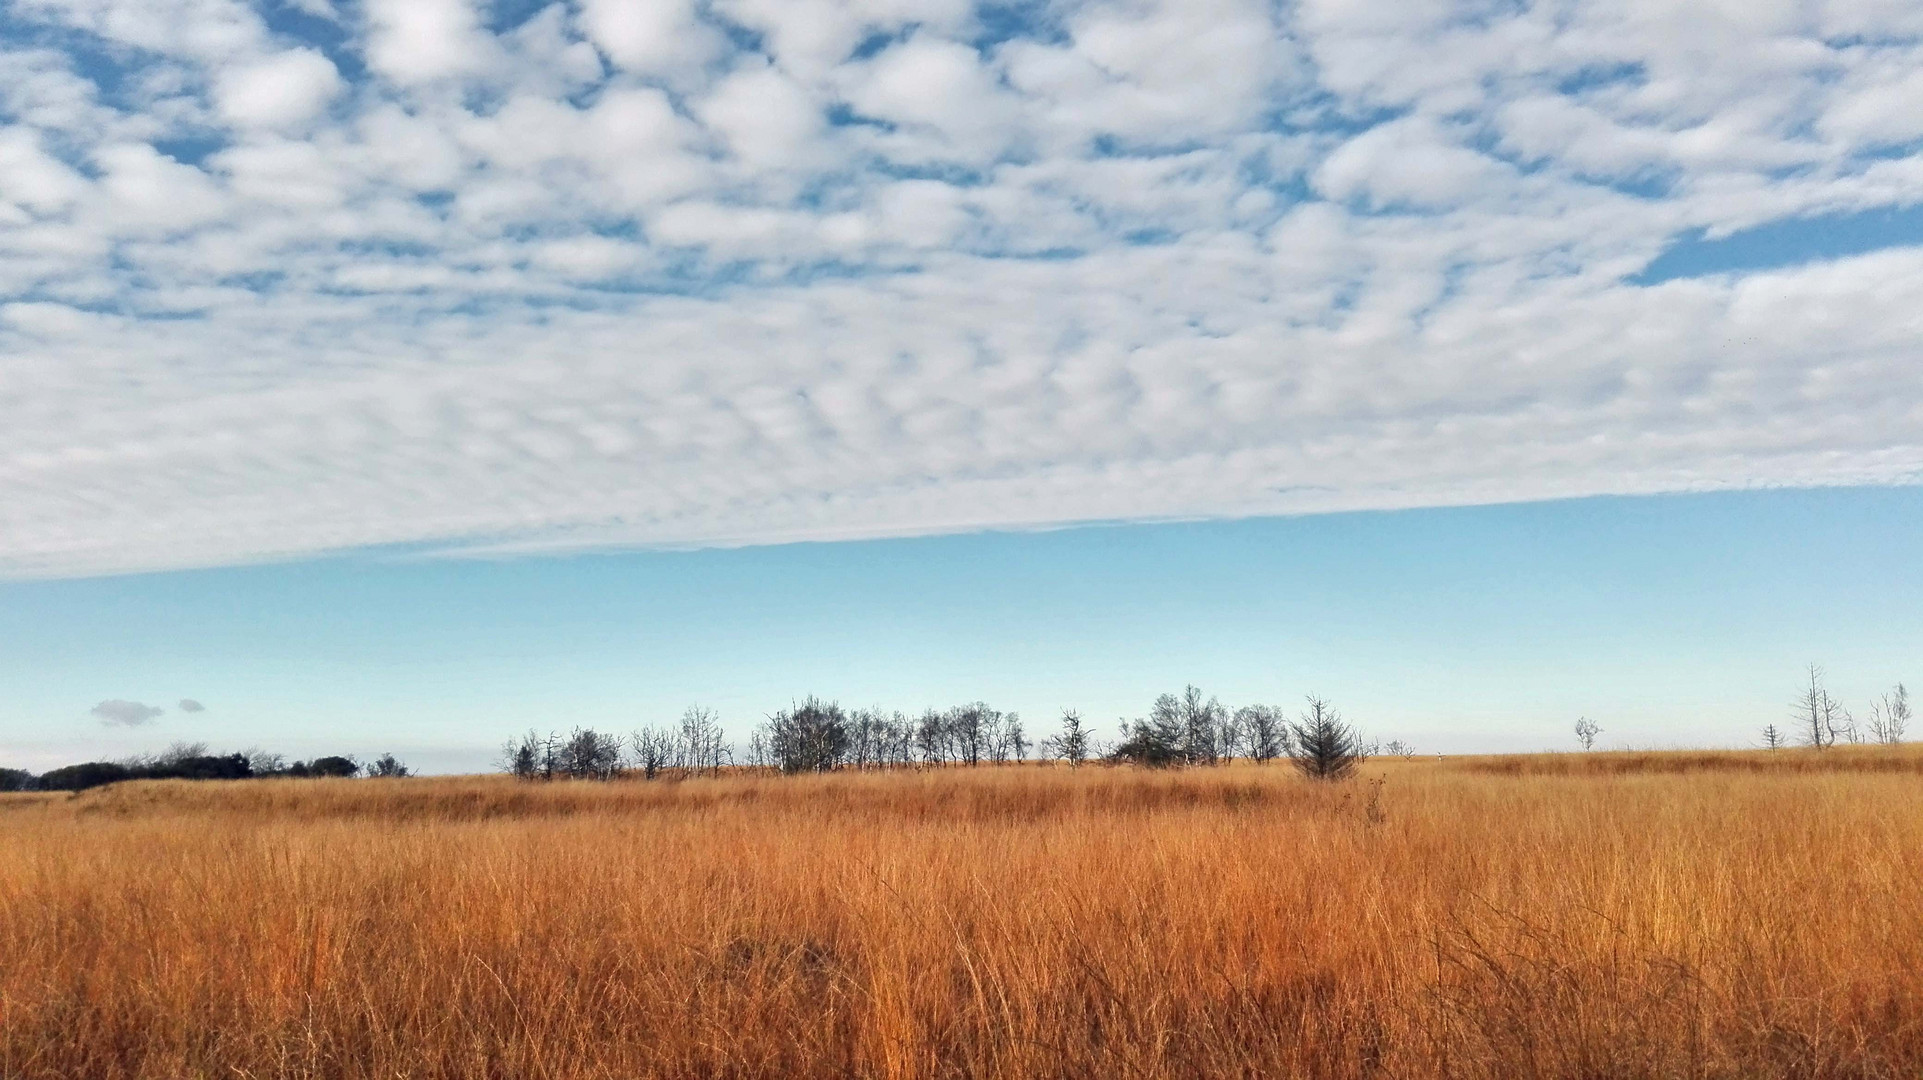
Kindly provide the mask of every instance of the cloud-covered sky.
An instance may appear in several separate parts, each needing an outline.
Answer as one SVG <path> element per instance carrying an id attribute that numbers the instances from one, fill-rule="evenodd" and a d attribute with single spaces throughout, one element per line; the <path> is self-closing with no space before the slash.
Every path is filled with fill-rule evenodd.
<path id="1" fill-rule="evenodd" d="M 1530 3 L 1417 0 L 1125 0 L 1001 5 L 949 0 L 583 0 L 573 3 L 449 0 L 0 0 L 0 575 L 58 576 L 236 562 L 374 545 L 444 550 L 766 542 L 1121 519 L 1278 513 L 1758 485 L 1908 482 L 1923 474 L 1923 8 L 1910 0 Z"/>

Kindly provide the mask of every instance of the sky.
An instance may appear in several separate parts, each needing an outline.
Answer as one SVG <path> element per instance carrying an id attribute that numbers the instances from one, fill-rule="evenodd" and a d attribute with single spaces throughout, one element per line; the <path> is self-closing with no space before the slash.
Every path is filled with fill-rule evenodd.
<path id="1" fill-rule="evenodd" d="M 361 730 L 455 759 L 460 716 L 618 708 L 613 682 L 575 699 L 552 689 L 566 667 L 518 669 L 544 635 L 641 634 L 644 614 L 577 620 L 537 582 L 587 608 L 675 573 L 701 596 L 716 640 L 770 642 L 693 691 L 749 711 L 770 708 L 812 647 L 768 635 L 750 582 L 906 559 L 899 591 L 875 594 L 866 625 L 918 624 L 917 596 L 983 591 L 1058 558 L 1116 584 L 1104 610 L 1138 594 L 1173 624 L 1217 625 L 1173 587 L 1198 558 L 1275 572 L 1216 549 L 1269 528 L 1284 549 L 1358 522 L 1387 522 L 1400 562 L 1326 576 L 1357 594 L 1404 574 L 1443 592 L 1480 582 L 1519 606 L 1558 599 L 1432 552 L 1467 521 L 1497 530 L 1519 513 L 1675 514 L 1675 531 L 1754 514 L 1702 543 L 1747 566 L 1803 532 L 1798 489 L 1839 489 L 1908 525 L 1923 460 L 1923 8 L 1910 0 L 1492 2 L 1437 0 L 563 0 L 0 0 L 0 578 L 19 705 L 0 703 L 0 750 L 53 756 L 192 720 L 207 728 L 359 709 Z M 1054 655 L 1115 710 L 1133 647 L 1084 627 Z M 1502 672 L 1498 708 L 1520 725 L 1537 687 L 1569 675 L 1516 642 L 1473 658 Z M 152 636 L 233 646 L 171 655 L 215 685 L 172 687 L 147 645 L 115 644 L 139 616 Z M 947 647 L 984 657 L 1048 618 L 1012 602 Z M 957 672 L 921 664 L 876 684 L 907 705 L 960 694 Z M 1381 601 L 1357 640 L 1426 640 Z M 1914 638 L 1913 594 L 1886 596 L 1886 636 Z M 384 654 L 444 665 L 445 686 L 379 667 Z M 1731 621 L 1689 644 L 1677 665 L 1751 629 Z M 394 613 L 392 634 L 339 607 L 346 595 Z M 1200 657 L 1242 648 L 1210 628 L 1192 639 Z M 160 595 L 210 621 L 189 627 L 149 605 Z M 435 623 L 421 609 L 474 612 L 467 622 Z M 1718 681 L 1678 682 L 1695 703 Z"/>

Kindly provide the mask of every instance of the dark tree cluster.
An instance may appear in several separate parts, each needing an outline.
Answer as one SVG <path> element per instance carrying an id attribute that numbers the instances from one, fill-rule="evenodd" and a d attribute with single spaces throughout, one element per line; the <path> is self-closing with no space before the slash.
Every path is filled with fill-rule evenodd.
<path id="1" fill-rule="evenodd" d="M 1350 774 L 1357 765 L 1375 752 L 1324 698 L 1310 697 L 1300 717 L 1292 723 L 1281 708 L 1252 704 L 1232 711 L 1191 684 L 1181 695 L 1165 694 L 1157 698 L 1146 718 L 1123 722 L 1123 739 L 1110 751 L 1110 758 L 1156 768 L 1221 764 L 1239 757 L 1262 763 L 1282 757 L 1289 757 L 1305 775 L 1320 779 L 1340 779 Z"/>
<path id="2" fill-rule="evenodd" d="M 86 762 L 53 769 L 37 776 L 23 770 L 0 768 L 0 791 L 80 791 L 128 780 L 236 780 L 266 778 L 346 778 L 364 774 L 370 777 L 403 777 L 411 774 L 407 766 L 389 753 L 364 766 L 351 756 L 324 756 L 288 764 L 281 756 L 258 751 L 220 754 L 209 753 L 204 744 L 178 744 L 159 754 L 141 756 L 121 761 Z"/>

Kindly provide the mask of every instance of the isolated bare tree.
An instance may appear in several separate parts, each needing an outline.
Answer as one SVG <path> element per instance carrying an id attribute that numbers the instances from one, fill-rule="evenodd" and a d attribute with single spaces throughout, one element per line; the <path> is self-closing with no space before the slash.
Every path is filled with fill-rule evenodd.
<path id="1" fill-rule="evenodd" d="M 1792 705 L 1792 716 L 1804 742 L 1808 745 L 1819 748 L 1833 745 L 1841 733 L 1853 726 L 1841 704 L 1829 694 L 1824 682 L 1824 669 L 1813 662 L 1807 668 L 1808 684 Z"/>
<path id="2" fill-rule="evenodd" d="M 1578 740 L 1584 751 L 1592 750 L 1597 736 L 1602 730 L 1595 722 L 1585 717 L 1580 717 L 1573 728 Z"/>
<path id="3" fill-rule="evenodd" d="M 1308 707 L 1293 728 L 1294 763 L 1308 777 L 1324 780 L 1337 780 L 1347 777 L 1361 760 L 1359 740 L 1353 729 L 1341 720 L 1339 713 L 1329 702 L 1311 695 L 1307 700 Z"/>
<path id="4" fill-rule="evenodd" d="M 1779 749 L 1787 743 L 1786 735 L 1772 722 L 1762 730 L 1762 737 L 1764 748 L 1772 750 Z"/>
<path id="5" fill-rule="evenodd" d="M 1893 690 L 1872 702 L 1869 725 L 1872 738 L 1879 742 L 1890 744 L 1902 743 L 1912 714 L 1907 688 L 1899 682 Z"/>
<path id="6" fill-rule="evenodd" d="M 1072 766 L 1079 766 L 1089 757 L 1089 736 L 1077 709 L 1063 709 L 1060 732 L 1043 740 L 1042 754 L 1066 761 Z"/>

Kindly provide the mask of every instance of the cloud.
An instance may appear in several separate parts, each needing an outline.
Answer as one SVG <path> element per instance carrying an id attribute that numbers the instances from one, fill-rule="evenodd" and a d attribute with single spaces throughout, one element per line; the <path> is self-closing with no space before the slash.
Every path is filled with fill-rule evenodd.
<path id="1" fill-rule="evenodd" d="M 244 127 L 280 128 L 303 123 L 320 111 L 343 87 L 335 66 L 323 54 L 311 48 L 297 48 L 221 72 L 216 81 L 215 100 L 218 111 L 231 123 Z"/>
<path id="2" fill-rule="evenodd" d="M 151 723 L 164 713 L 165 709 L 133 701 L 114 699 L 100 702 L 90 710 L 90 714 L 107 726 L 137 727 Z"/>
<path id="3" fill-rule="evenodd" d="M 1910 234 L 1723 263 L 1652 262 L 1681 244 L 1809 234 L 1782 224 L 1901 220 L 1923 201 L 1914 97 L 1923 33 L 1910 4 L 1756 9 L 1214 0 L 985 5 L 959 0 L 677 0 L 549 6 L 528 17 L 462 0 L 302 5 L 332 29 L 307 41 L 228 0 L 30 0 L 0 30 L 0 575 L 64 575 L 238 562 L 389 544 L 449 553 L 645 544 L 736 544 L 1127 519 L 1281 513 L 1775 484 L 1892 483 L 1923 479 L 1922 249 Z"/>
<path id="4" fill-rule="evenodd" d="M 199 713 L 205 711 L 205 705 L 194 699 L 181 699 L 178 703 L 177 707 L 183 712 L 188 713 Z"/>

